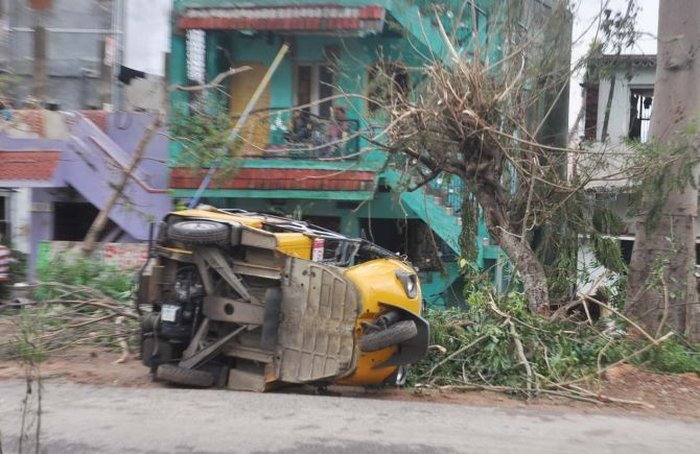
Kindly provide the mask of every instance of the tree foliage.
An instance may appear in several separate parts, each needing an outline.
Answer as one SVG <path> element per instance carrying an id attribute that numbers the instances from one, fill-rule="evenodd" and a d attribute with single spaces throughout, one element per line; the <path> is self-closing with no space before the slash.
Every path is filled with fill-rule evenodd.
<path id="1" fill-rule="evenodd" d="M 446 54 L 442 59 L 434 53 L 412 72 L 411 79 L 417 81 L 410 96 L 395 96 L 383 106 L 389 117 L 386 147 L 392 154 L 408 157 L 412 165 L 406 166 L 405 180 L 421 187 L 444 173 L 464 181 L 463 225 L 467 242 L 479 220 L 483 219 L 492 238 L 504 250 L 519 273 L 531 311 L 547 310 L 552 295 L 559 299 L 568 296 L 575 273 L 577 242 L 581 235 L 594 237 L 600 252 L 620 256 L 615 246 L 592 221 L 593 203 L 583 190 L 593 175 L 582 168 L 574 180 L 567 175 L 566 164 L 570 151 L 561 132 L 569 77 L 568 50 L 560 43 L 570 38 L 571 13 L 567 2 L 559 2 L 544 14 L 533 13 L 533 2 L 519 1 L 491 9 L 489 23 L 476 25 L 475 10 L 466 2 L 466 13 L 462 9 L 449 15 L 441 8 L 433 13 L 433 21 L 440 30 Z M 469 46 L 457 42 L 454 23 L 446 28 L 443 17 L 462 17 L 473 33 Z M 482 45 L 480 27 L 501 38 Z M 611 18 L 609 27 L 628 27 L 628 22 Z M 397 84 L 390 70 L 383 73 L 387 85 Z M 464 248 L 468 259 L 474 259 L 474 248 Z M 627 37 L 627 30 L 620 30 L 619 36 Z M 608 219 L 614 216 L 610 211 L 603 216 Z"/>
<path id="2" fill-rule="evenodd" d="M 230 136 L 232 125 L 231 117 L 222 106 L 217 106 L 210 108 L 194 108 L 186 112 L 179 111 L 172 115 L 169 127 L 172 140 L 179 145 L 181 151 L 177 159 L 177 163 L 195 170 L 208 167 L 215 163 L 220 169 L 218 176 L 230 177 L 238 168 L 238 156 L 241 149 L 241 140 L 232 140 Z"/>
<path id="3" fill-rule="evenodd" d="M 625 363 L 657 371 L 677 373 L 700 372 L 700 356 L 697 346 L 687 345 L 669 338 L 656 346 L 623 319 L 615 315 L 593 324 L 586 321 L 586 310 L 592 311 L 595 305 L 577 306 L 552 318 L 535 315 L 529 312 L 524 294 L 514 292 L 500 299 L 486 290 L 472 290 L 466 295 L 470 310 L 432 310 L 425 314 L 431 325 L 431 350 L 428 357 L 411 370 L 410 382 L 414 385 L 431 386 L 471 386 L 508 392 L 527 397 L 550 393 L 577 398 L 582 390 L 575 385 L 586 387 L 596 381 L 609 367 Z"/>

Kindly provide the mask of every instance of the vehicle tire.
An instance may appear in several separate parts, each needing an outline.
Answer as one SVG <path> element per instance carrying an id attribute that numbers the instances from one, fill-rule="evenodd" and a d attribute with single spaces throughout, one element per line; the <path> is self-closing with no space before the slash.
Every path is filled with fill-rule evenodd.
<path id="1" fill-rule="evenodd" d="M 227 242 L 229 235 L 229 230 L 227 226 L 221 223 L 203 220 L 192 220 L 179 222 L 170 226 L 168 230 L 168 237 L 172 240 L 179 241 L 186 243 L 201 245 L 212 244 L 223 244 Z"/>
<path id="2" fill-rule="evenodd" d="M 178 384 L 196 387 L 209 387 L 214 386 L 215 378 L 210 372 L 202 370 L 184 368 L 173 364 L 161 364 L 156 371 L 156 378 L 162 380 Z"/>
<path id="3" fill-rule="evenodd" d="M 173 345 L 162 339 L 156 339 L 151 336 L 142 338 L 140 349 L 141 359 L 143 364 L 151 369 L 152 372 L 155 372 L 160 364 L 167 363 L 177 359 L 177 353 L 173 347 Z"/>
<path id="4" fill-rule="evenodd" d="M 380 350 L 400 343 L 410 339 L 417 335 L 418 331 L 414 320 L 403 320 L 395 323 L 383 330 L 369 333 L 363 335 L 358 342 L 360 350 L 364 352 L 371 352 Z"/>

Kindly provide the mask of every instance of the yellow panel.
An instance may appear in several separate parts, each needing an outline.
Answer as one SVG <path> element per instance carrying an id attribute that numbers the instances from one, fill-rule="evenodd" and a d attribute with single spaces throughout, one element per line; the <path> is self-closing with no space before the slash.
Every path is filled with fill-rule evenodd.
<path id="1" fill-rule="evenodd" d="M 394 273 L 399 270 L 415 273 L 412 268 L 399 260 L 389 259 L 378 259 L 349 268 L 344 275 L 355 283 L 362 296 L 363 313 L 360 317 L 372 319 L 384 309 L 380 305 L 389 305 L 398 307 L 419 315 L 421 310 L 421 293 L 419 288 L 414 298 L 408 298 L 402 285 Z"/>
<path id="2" fill-rule="evenodd" d="M 412 298 L 407 297 L 402 285 L 394 273 L 398 270 L 416 273 L 411 267 L 400 261 L 392 259 L 377 259 L 348 269 L 345 273 L 346 277 L 356 285 L 360 293 L 362 301 L 362 309 L 355 326 L 355 336 L 358 340 L 362 332 L 362 322 L 374 320 L 381 313 L 387 310 L 388 306 L 394 306 L 418 315 L 421 311 L 421 293 L 419 288 L 416 297 Z M 375 368 L 379 364 L 389 359 L 396 351 L 396 345 L 374 352 L 362 352 L 358 350 L 358 358 L 356 368 L 351 375 L 339 381 L 339 384 L 351 385 L 381 383 L 396 370 L 395 366 Z"/>
<path id="3" fill-rule="evenodd" d="M 311 259 L 312 242 L 311 238 L 299 233 L 274 233 L 278 243 L 277 250 L 287 255 L 301 258 L 307 260 Z"/>
<path id="4" fill-rule="evenodd" d="M 357 366 L 351 375 L 337 381 L 337 384 L 344 385 L 361 385 L 380 384 L 384 382 L 390 375 L 396 371 L 397 367 L 393 366 L 377 368 L 375 366 L 384 362 L 391 358 L 397 350 L 398 346 L 392 346 L 381 350 L 373 352 L 362 352 L 357 350 L 358 355 Z"/>
<path id="5" fill-rule="evenodd" d="M 241 115 L 259 84 L 267 71 L 267 67 L 259 62 L 237 62 L 237 66 L 248 66 L 252 69 L 233 76 L 231 80 L 231 114 L 234 124 Z M 269 142 L 270 133 L 269 128 L 269 111 L 257 114 L 253 113 L 246 122 L 239 135 L 243 140 L 243 153 L 247 155 L 262 155 L 262 150 Z M 263 92 L 259 100 L 253 108 L 253 112 L 263 109 L 269 109 L 271 96 L 269 84 Z"/>
<path id="6" fill-rule="evenodd" d="M 284 254 L 301 258 L 307 260 L 311 260 L 312 247 L 313 239 L 300 233 L 290 233 L 282 232 L 273 234 L 277 242 L 277 250 Z M 213 211 L 193 209 L 191 210 L 185 210 L 174 213 L 175 216 L 209 219 L 226 222 L 236 222 L 260 230 L 263 226 L 262 218 L 257 216 L 237 216 L 233 213 L 229 213 L 217 210 Z"/>

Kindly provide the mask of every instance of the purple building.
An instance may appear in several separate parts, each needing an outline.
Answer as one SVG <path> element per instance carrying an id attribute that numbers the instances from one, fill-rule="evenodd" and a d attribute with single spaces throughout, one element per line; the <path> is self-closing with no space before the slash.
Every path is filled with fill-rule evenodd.
<path id="1" fill-rule="evenodd" d="M 94 218 L 110 197 L 128 165 L 139 141 L 153 120 L 153 114 L 147 113 L 90 111 L 74 112 L 59 112 L 40 110 L 13 111 L 10 119 L 0 119 L 0 232 L 11 241 L 13 248 L 28 254 L 30 270 L 34 270 L 39 242 L 47 240 L 78 241 L 83 239 Z M 157 134 L 147 147 L 145 157 L 129 180 L 125 190 L 110 214 L 110 220 L 99 241 L 108 242 L 141 242 L 147 240 L 150 222 L 159 219 L 172 208 L 167 188 L 167 168 L 168 140 L 164 134 Z"/>

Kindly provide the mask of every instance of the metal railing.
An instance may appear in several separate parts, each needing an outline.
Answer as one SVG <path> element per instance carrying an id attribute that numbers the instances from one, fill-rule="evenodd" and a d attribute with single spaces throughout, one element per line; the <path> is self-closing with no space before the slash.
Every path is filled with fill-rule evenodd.
<path id="1" fill-rule="evenodd" d="M 258 144 L 257 153 L 250 153 L 262 158 L 302 159 L 357 160 L 359 153 L 359 121 L 352 119 L 327 118 L 305 111 L 286 108 L 271 108 L 254 111 L 251 115 L 249 128 L 264 128 L 269 130 L 269 138 L 267 144 Z"/>

